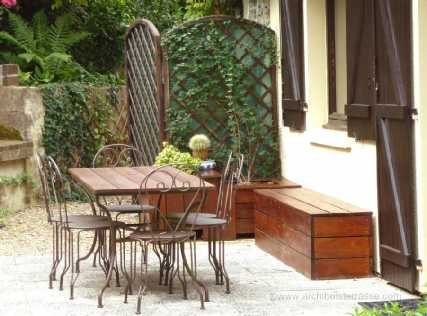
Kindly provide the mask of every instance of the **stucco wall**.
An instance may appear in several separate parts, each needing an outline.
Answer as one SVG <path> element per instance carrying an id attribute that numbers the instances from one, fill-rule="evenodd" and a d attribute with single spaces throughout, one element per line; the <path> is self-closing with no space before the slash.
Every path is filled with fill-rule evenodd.
<path id="1" fill-rule="evenodd" d="M 358 206 L 372 211 L 374 215 L 375 235 L 375 243 L 378 244 L 377 231 L 377 218 L 376 149 L 374 142 L 360 142 L 348 137 L 346 132 L 327 130 L 321 127 L 328 119 L 327 53 L 326 46 L 326 7 L 325 0 L 304 0 L 304 11 L 305 45 L 307 53 L 305 57 L 306 89 L 306 99 L 308 104 L 307 121 L 307 129 L 304 133 L 292 131 L 288 127 L 283 127 L 281 105 L 279 101 L 280 133 L 281 153 L 283 176 L 308 188 L 327 194 Z M 280 44 L 280 19 L 279 0 L 271 0 L 270 7 L 270 27 L 275 30 Z M 278 78 L 278 93 L 280 101 L 281 75 L 279 69 Z M 376 259 L 375 269 L 379 271 L 379 266 Z M 378 259 L 378 249 L 374 256 Z"/>

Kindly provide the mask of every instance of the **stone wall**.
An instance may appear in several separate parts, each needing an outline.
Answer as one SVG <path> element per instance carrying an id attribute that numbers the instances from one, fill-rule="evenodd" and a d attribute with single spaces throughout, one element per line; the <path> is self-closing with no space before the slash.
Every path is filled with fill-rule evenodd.
<path id="1" fill-rule="evenodd" d="M 15 177 L 24 174 L 29 175 L 37 185 L 39 179 L 35 157 L 36 153 L 44 154 L 42 139 L 45 113 L 41 91 L 35 87 L 5 86 L 0 86 L 0 124 L 12 127 L 18 130 L 21 134 L 24 140 L 22 142 L 18 141 L 13 142 L 0 140 L 0 177 Z M 12 185 L 0 185 L 0 208 L 19 209 L 25 208 L 31 202 L 34 197 L 38 196 L 38 190 L 33 190 L 31 185 L 26 184 L 14 186 Z M 119 93 L 119 104 L 114 111 L 114 119 L 111 123 L 111 128 L 125 130 L 127 121 L 126 90 L 124 86 Z"/>

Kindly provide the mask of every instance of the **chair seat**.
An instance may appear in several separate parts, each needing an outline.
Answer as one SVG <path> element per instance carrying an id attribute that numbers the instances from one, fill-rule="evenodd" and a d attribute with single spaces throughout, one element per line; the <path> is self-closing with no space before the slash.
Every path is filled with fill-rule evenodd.
<path id="1" fill-rule="evenodd" d="M 201 228 L 205 227 L 222 226 L 227 224 L 227 220 L 220 218 L 199 217 L 194 220 L 190 219 L 192 218 L 187 218 L 186 223 L 188 225 L 193 225 L 196 227 Z"/>
<path id="2" fill-rule="evenodd" d="M 129 204 L 118 204 L 116 205 L 107 205 L 106 207 L 110 212 L 127 213 L 134 213 L 151 212 L 155 210 L 155 207 L 151 205 Z"/>
<path id="3" fill-rule="evenodd" d="M 95 221 L 93 222 L 102 221 L 108 221 L 108 219 L 106 216 L 94 215 L 86 215 L 80 214 L 82 215 L 68 215 L 68 222 L 88 222 Z M 59 216 L 54 216 L 56 217 L 52 218 L 52 222 L 61 222 Z M 65 218 L 62 219 L 65 220 Z"/>
<path id="4" fill-rule="evenodd" d="M 69 222 L 68 224 L 68 228 L 72 229 L 91 230 L 106 229 L 110 229 L 110 224 L 106 221 L 90 221 L 85 222 Z M 123 228 L 127 225 L 123 222 L 117 221 L 114 221 L 113 224 L 116 228 Z"/>
<path id="5" fill-rule="evenodd" d="M 195 236 L 195 232 L 191 231 L 178 231 L 174 232 L 156 231 L 146 231 L 142 232 L 141 231 L 137 232 L 134 232 L 127 237 L 132 240 L 139 241 L 165 242 L 169 242 L 176 241 L 174 242 L 184 241 L 190 238 Z"/>
<path id="6" fill-rule="evenodd" d="M 189 213 L 185 221 L 186 226 L 187 225 L 193 225 L 196 227 L 202 227 L 219 226 L 226 225 L 227 223 L 226 219 L 217 218 L 215 214 L 209 213 Z M 175 212 L 173 213 L 168 213 L 167 216 L 168 219 L 176 223 L 185 214 L 183 213 Z"/>
<path id="7" fill-rule="evenodd" d="M 195 217 L 197 214 L 197 218 L 201 218 L 205 217 L 210 218 L 215 218 L 216 216 L 216 214 L 210 213 L 189 213 L 187 217 L 187 219 L 191 219 Z M 170 212 L 172 213 L 167 213 L 166 217 L 171 220 L 177 219 L 181 219 L 184 215 L 186 213 L 182 212 Z"/>

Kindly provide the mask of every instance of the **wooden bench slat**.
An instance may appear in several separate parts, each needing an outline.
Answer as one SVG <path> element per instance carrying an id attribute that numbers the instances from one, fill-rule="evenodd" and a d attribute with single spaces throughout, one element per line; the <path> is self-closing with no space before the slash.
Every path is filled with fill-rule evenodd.
<path id="1" fill-rule="evenodd" d="M 304 188 L 304 192 L 308 193 L 315 198 L 317 198 L 321 200 L 326 203 L 344 210 L 347 212 L 352 213 L 371 213 L 371 212 L 364 209 L 356 206 L 354 205 L 338 199 L 309 189 Z M 289 192 L 288 190 L 287 193 Z"/>
<path id="2" fill-rule="evenodd" d="M 280 190 L 279 194 L 290 197 L 294 198 L 299 201 L 306 203 L 312 206 L 320 209 L 329 214 L 334 214 L 349 213 L 349 211 L 331 204 L 324 200 L 325 199 L 318 195 L 313 195 L 312 192 L 306 189 L 299 189 L 297 188 L 292 190 Z"/>
<path id="3" fill-rule="evenodd" d="M 270 197 L 273 198 L 281 203 L 292 206 L 293 207 L 299 210 L 308 214 L 314 215 L 319 214 L 325 214 L 329 213 L 319 208 L 309 204 L 303 202 L 290 196 L 284 195 L 280 193 L 282 189 L 274 190 L 267 189 L 265 190 L 255 190 L 255 192 L 264 196 Z M 291 190 L 295 190 L 297 189 L 293 189 Z"/>

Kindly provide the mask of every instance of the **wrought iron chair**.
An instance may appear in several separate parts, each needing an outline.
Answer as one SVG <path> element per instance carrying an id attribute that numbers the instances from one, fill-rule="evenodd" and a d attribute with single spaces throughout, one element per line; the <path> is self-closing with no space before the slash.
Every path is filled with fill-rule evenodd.
<path id="1" fill-rule="evenodd" d="M 99 232 L 106 232 L 115 233 L 116 228 L 124 227 L 124 223 L 112 221 L 109 217 L 97 215 L 94 203 L 90 196 L 76 184 L 74 182 L 68 181 L 63 177 L 56 163 L 51 157 L 46 157 L 43 161 L 39 156 L 37 159 L 38 165 L 46 208 L 49 223 L 53 223 L 53 264 L 49 276 L 49 287 L 52 288 L 52 282 L 55 278 L 56 269 L 64 256 L 64 267 L 61 274 L 59 289 L 63 290 L 64 278 L 71 266 L 70 299 L 74 299 L 74 287 L 80 273 L 80 262 L 90 256 L 94 251 L 97 243 L 95 238 L 86 256 L 80 257 L 80 233 L 89 231 L 96 232 L 98 236 L 104 236 Z M 75 187 L 88 198 L 93 215 L 81 214 L 74 215 L 70 214 L 67 203 L 69 199 L 69 189 L 66 185 Z M 106 273 L 110 264 L 107 258 L 106 242 L 100 237 L 98 241 L 100 246 L 100 263 L 102 258 L 104 263 L 100 265 Z M 74 261 L 74 233 L 77 233 L 77 259 Z"/>
<path id="2" fill-rule="evenodd" d="M 130 234 L 127 239 L 138 242 L 142 248 L 141 277 L 141 284 L 138 291 L 137 306 L 137 314 L 141 314 L 141 306 L 142 298 L 147 288 L 147 266 L 148 246 L 152 245 L 154 251 L 158 257 L 161 263 L 160 270 L 165 269 L 170 272 L 165 276 L 168 279 L 169 293 L 172 293 L 173 283 L 174 278 L 177 276 L 182 286 L 185 300 L 187 297 L 187 288 L 185 275 L 186 271 L 190 276 L 200 297 L 201 308 L 204 309 L 204 303 L 208 298 L 208 292 L 206 286 L 198 280 L 193 272 L 195 269 L 194 265 L 196 256 L 194 243 L 196 238 L 196 233 L 191 225 L 184 225 L 184 220 L 180 221 L 173 226 L 169 222 L 167 218 L 161 211 L 160 205 L 167 194 L 172 192 L 185 194 L 191 191 L 191 184 L 180 180 L 180 173 L 173 175 L 170 171 L 171 165 L 158 167 L 148 174 L 143 180 L 140 186 L 140 191 L 138 197 L 139 201 L 150 198 L 150 190 L 147 189 L 147 185 L 153 178 L 157 181 L 161 176 L 162 182 L 158 185 L 161 193 L 157 198 L 156 208 L 151 213 L 151 229 L 147 231 L 137 231 Z M 187 216 L 191 209 L 195 219 L 200 210 L 206 195 L 205 188 L 205 181 L 199 178 L 200 182 L 197 189 L 191 194 L 191 199 L 184 213 Z M 189 265 L 185 251 L 185 246 L 186 242 L 190 244 L 191 261 Z M 125 289 L 125 303 L 127 303 L 129 290 L 133 284 L 128 284 Z M 182 259 L 182 275 L 181 277 L 180 264 Z"/>
<path id="3" fill-rule="evenodd" d="M 57 181 L 63 188 L 62 177 L 60 181 L 49 172 L 49 168 L 46 168 L 46 164 L 55 164 L 52 158 L 43 159 L 40 155 L 37 154 L 36 159 L 41 185 L 42 193 L 45 204 L 45 208 L 47 216 L 48 223 L 52 225 L 52 266 L 49 275 L 49 288 L 53 289 L 53 283 L 56 279 L 56 270 L 62 260 L 62 249 L 63 245 L 62 234 L 60 237 L 60 229 L 62 221 L 65 215 L 62 207 L 56 202 L 57 196 L 53 187 L 58 186 Z M 67 216 L 69 222 L 101 221 L 105 221 L 108 219 L 104 216 L 97 215 L 93 202 L 90 197 L 86 192 L 76 185 L 77 190 L 81 191 L 81 196 L 85 196 L 90 205 L 92 211 L 92 215 L 83 214 Z"/>
<path id="4" fill-rule="evenodd" d="M 144 153 L 134 147 L 124 144 L 112 144 L 101 147 L 95 155 L 92 164 L 93 168 L 106 167 L 133 167 L 142 165 Z M 103 197 L 105 206 L 109 212 L 116 214 L 114 219 L 118 220 L 119 215 L 130 214 L 138 214 L 140 217 L 140 223 L 138 224 L 128 224 L 128 227 L 137 226 L 137 228 L 141 222 L 141 214 L 154 210 L 152 206 L 148 204 L 143 204 L 137 203 L 135 197 L 131 197 L 115 196 L 116 197 L 111 197 L 112 201 L 107 201 L 107 197 Z"/>
<path id="5" fill-rule="evenodd" d="M 234 187 L 240 178 L 241 168 L 243 160 L 243 156 L 237 161 L 237 165 L 232 163 L 234 161 L 231 152 L 223 171 L 218 192 L 217 205 L 215 214 L 204 212 L 198 214 L 191 212 L 185 214 L 181 212 L 167 213 L 168 219 L 172 222 L 183 222 L 187 225 L 191 225 L 192 229 L 199 230 L 206 229 L 208 232 L 208 249 L 209 261 L 214 270 L 215 274 L 216 284 L 220 285 L 224 284 L 225 278 L 226 290 L 226 294 L 230 293 L 230 282 L 228 274 L 225 267 L 225 251 L 223 234 L 226 227 L 231 221 L 231 213 L 234 202 L 235 191 Z"/>

